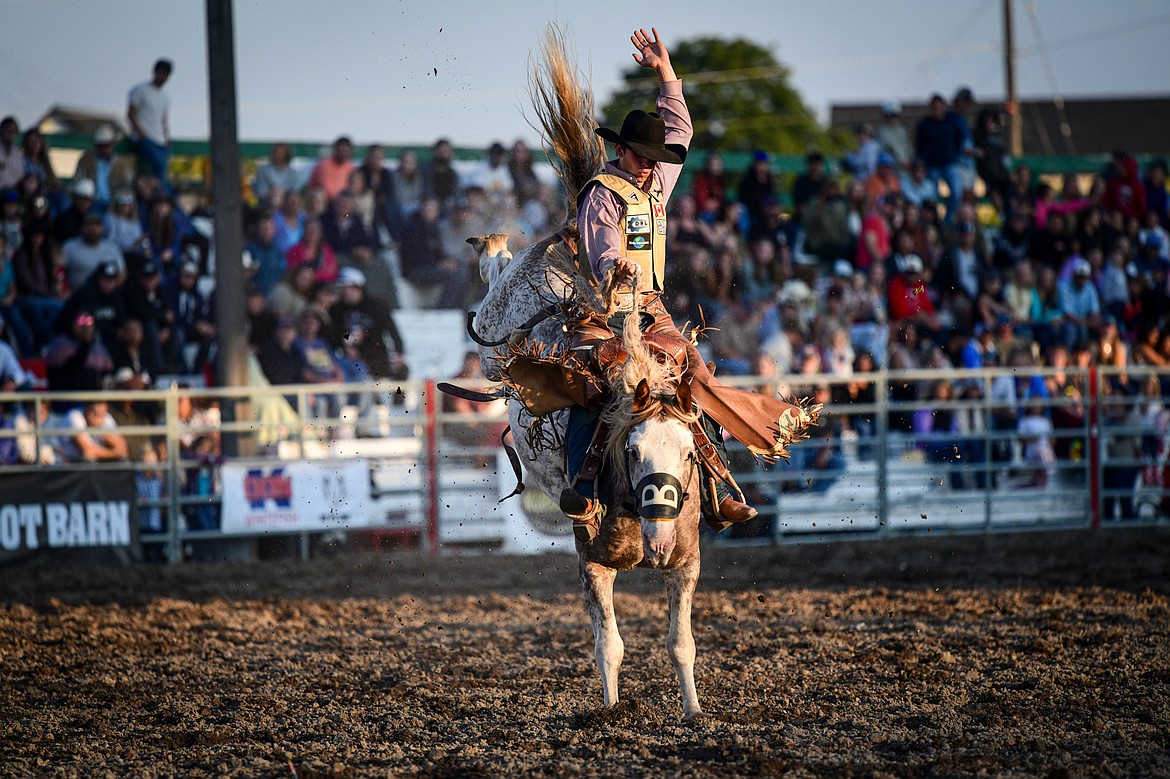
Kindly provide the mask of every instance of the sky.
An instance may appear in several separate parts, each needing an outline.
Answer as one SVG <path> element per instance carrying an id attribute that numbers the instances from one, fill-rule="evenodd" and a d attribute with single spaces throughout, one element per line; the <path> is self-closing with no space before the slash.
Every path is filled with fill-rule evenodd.
<path id="1" fill-rule="evenodd" d="M 485 146 L 493 141 L 537 140 L 526 120 L 528 58 L 550 20 L 571 32 L 582 70 L 591 77 L 598 105 L 604 104 L 633 63 L 629 35 L 634 28 L 656 26 L 666 43 L 703 36 L 743 38 L 770 49 L 791 71 L 791 80 L 807 104 L 824 120 L 831 104 L 897 100 L 921 102 L 934 91 L 950 96 L 961 85 L 970 86 L 981 103 L 1003 100 L 1001 0 L 680 0 L 652 5 L 617 2 L 418 0 L 234 0 L 239 129 L 241 140 L 328 140 L 347 133 L 359 144 L 423 145 L 445 135 L 458 146 Z M 127 90 L 149 77 L 151 65 L 161 55 L 173 60 L 171 127 L 176 138 L 203 139 L 208 136 L 206 29 L 204 3 L 193 0 L 1 0 L 0 115 L 14 114 L 24 127 L 56 104 L 124 115 Z M 1163 0 L 1015 0 L 1018 91 L 1023 98 L 1168 94 L 1170 5 Z"/>

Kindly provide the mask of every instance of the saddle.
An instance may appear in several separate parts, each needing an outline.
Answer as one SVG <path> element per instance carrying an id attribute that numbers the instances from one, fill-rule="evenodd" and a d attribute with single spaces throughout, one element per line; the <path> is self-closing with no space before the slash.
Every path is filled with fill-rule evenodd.
<path id="1" fill-rule="evenodd" d="M 591 411 L 597 410 L 603 402 L 606 389 L 605 380 L 624 363 L 628 356 L 622 337 L 613 331 L 620 325 L 614 318 L 608 319 L 590 312 L 567 318 L 562 328 L 571 335 L 567 351 L 551 354 L 517 353 L 505 362 L 504 371 L 510 384 L 531 415 L 538 417 L 576 405 Z M 689 378 L 686 342 L 680 336 L 643 331 L 642 339 L 660 361 L 672 363 L 684 377 Z M 644 313 L 640 323 L 643 330 L 653 324 L 653 316 Z"/>

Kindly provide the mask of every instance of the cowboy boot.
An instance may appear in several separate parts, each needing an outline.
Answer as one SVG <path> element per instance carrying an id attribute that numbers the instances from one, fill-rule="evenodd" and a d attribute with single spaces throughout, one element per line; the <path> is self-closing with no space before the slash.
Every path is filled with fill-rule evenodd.
<path id="1" fill-rule="evenodd" d="M 572 488 L 567 487 L 562 490 L 559 502 L 560 509 L 573 523 L 573 531 L 576 539 L 584 543 L 588 543 L 598 536 L 602 511 L 599 501 L 582 495 Z"/>
<path id="2" fill-rule="evenodd" d="M 704 518 L 709 528 L 718 533 L 725 529 L 730 525 L 748 521 L 758 516 L 758 511 L 753 507 L 737 500 L 730 495 L 726 495 L 719 501 L 717 514 L 713 515 L 708 512 L 704 513 Z"/>

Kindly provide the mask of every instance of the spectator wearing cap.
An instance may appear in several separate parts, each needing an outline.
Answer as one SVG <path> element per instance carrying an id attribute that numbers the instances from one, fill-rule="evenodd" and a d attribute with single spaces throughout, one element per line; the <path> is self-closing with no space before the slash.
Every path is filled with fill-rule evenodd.
<path id="1" fill-rule="evenodd" d="M 1089 262 L 1081 258 L 1074 263 L 1072 281 L 1060 283 L 1059 289 L 1060 307 L 1064 315 L 1061 327 L 1061 339 L 1063 344 L 1071 350 L 1077 345 L 1087 341 L 1100 327 L 1102 322 L 1100 301 L 1096 287 L 1091 280 L 1092 268 Z"/>
<path id="2" fill-rule="evenodd" d="M 362 354 L 363 345 L 366 338 L 366 333 L 360 315 L 355 315 L 348 321 L 337 325 L 345 334 L 342 339 L 342 346 L 336 357 L 338 365 L 342 371 L 344 384 L 362 384 L 374 381 L 374 377 Z M 359 415 L 364 415 L 374 403 L 374 397 L 368 392 L 355 392 L 347 394 L 345 404 L 357 407 Z"/>
<path id="3" fill-rule="evenodd" d="M 446 254 L 440 229 L 441 206 L 437 199 L 429 198 L 407 223 L 399 247 L 401 268 L 404 278 L 424 301 L 424 307 L 462 309 L 467 279 L 467 268 L 459 259 Z"/>
<path id="4" fill-rule="evenodd" d="M 278 316 L 268 308 L 266 298 L 260 290 L 253 286 L 249 286 L 245 293 L 246 325 L 248 336 L 248 343 L 253 352 L 257 352 L 260 348 L 275 331 L 277 326 Z"/>
<path id="5" fill-rule="evenodd" d="M 106 379 L 113 371 L 113 363 L 108 350 L 102 343 L 96 331 L 94 316 L 87 310 L 75 311 L 67 323 L 67 329 L 51 341 L 46 349 L 45 360 L 48 389 L 53 392 L 96 392 L 104 388 Z M 72 401 L 53 401 L 54 410 L 67 410 L 77 404 Z"/>
<path id="6" fill-rule="evenodd" d="M 743 204 L 747 212 L 750 225 L 762 220 L 765 202 L 769 197 L 774 198 L 777 193 L 775 180 L 771 172 L 771 158 L 765 151 L 756 151 L 748 168 L 742 175 L 737 189 L 738 201 Z"/>
<path id="7" fill-rule="evenodd" d="M 1133 259 L 1134 268 L 1138 274 L 1151 281 L 1156 271 L 1167 263 L 1163 256 L 1163 250 L 1165 246 L 1164 238 L 1157 232 L 1149 232 L 1140 242 L 1139 247 Z"/>
<path id="8" fill-rule="evenodd" d="M 56 240 L 60 243 L 64 243 L 70 239 L 78 236 L 82 231 L 84 221 L 89 214 L 98 214 L 93 209 L 95 193 L 95 186 L 93 181 L 89 179 L 75 180 L 70 190 L 71 200 L 69 207 L 53 220 L 53 233 Z"/>
<path id="9" fill-rule="evenodd" d="M 15 117 L 7 116 L 0 120 L 0 191 L 11 189 L 15 188 L 25 174 L 25 168 L 23 151 L 17 141 L 19 133 L 19 126 Z"/>
<path id="10" fill-rule="evenodd" d="M 1154 211 L 1147 211 L 1142 218 L 1142 226 L 1138 235 L 1138 244 L 1144 249 L 1155 248 L 1163 261 L 1170 262 L 1170 235 L 1164 227 L 1160 224 L 1158 216 Z"/>
<path id="11" fill-rule="evenodd" d="M 910 163 L 913 157 L 909 134 L 901 119 L 902 111 L 900 103 L 894 100 L 888 100 L 881 103 L 880 109 L 882 120 L 875 129 L 875 137 L 881 148 L 893 158 L 896 168 L 900 171 L 908 171 Z"/>
<path id="12" fill-rule="evenodd" d="M 106 345 L 114 343 L 118 327 L 126 317 L 125 293 L 123 286 L 125 276 L 120 267 L 112 262 L 106 262 L 97 268 L 86 281 L 67 299 L 58 316 L 55 326 L 58 332 L 66 332 L 79 311 L 89 312 L 94 320 L 96 330 Z"/>
<path id="13" fill-rule="evenodd" d="M 344 375 L 333 354 L 332 348 L 320 336 L 324 315 L 312 307 L 304 309 L 297 319 L 296 328 L 297 334 L 294 343 L 300 353 L 303 364 L 303 368 L 301 381 L 305 383 L 323 383 L 334 382 L 339 383 L 344 380 Z"/>
<path id="14" fill-rule="evenodd" d="M 329 156 L 319 161 L 313 169 L 308 179 L 308 187 L 318 187 L 324 191 L 330 202 L 347 186 L 350 175 L 356 167 L 352 160 L 353 150 L 353 144 L 350 138 L 346 136 L 339 136 L 334 142 Z"/>
<path id="15" fill-rule="evenodd" d="M 73 180 L 86 179 L 93 181 L 95 185 L 94 208 L 103 213 L 109 206 L 120 189 L 133 187 L 134 167 L 115 155 L 114 150 L 117 136 L 114 130 L 107 125 L 103 125 L 96 130 L 93 137 L 93 148 L 85 151 L 78 162 L 73 175 Z"/>
<path id="16" fill-rule="evenodd" d="M 176 352 L 185 373 L 199 373 L 208 360 L 217 335 L 217 328 L 213 297 L 206 297 L 198 288 L 199 270 L 197 263 L 187 262 L 181 266 L 177 282 L 170 296 L 170 306 L 175 315 L 174 326 L 174 337 L 176 341 Z"/>
<path id="17" fill-rule="evenodd" d="M 855 125 L 854 132 L 858 145 L 856 150 L 845 155 L 843 162 L 843 168 L 854 175 L 857 180 L 864 182 L 876 171 L 878 157 L 881 152 L 880 143 L 876 140 L 873 126 L 867 122 L 862 122 Z"/>
<path id="18" fill-rule="evenodd" d="M 909 255 L 903 258 L 903 271 L 892 277 L 887 285 L 888 310 L 891 323 L 900 325 L 907 322 L 931 333 L 937 333 L 942 329 L 934 304 L 926 287 L 925 278 L 925 270 L 922 260 L 916 255 Z"/>
<path id="19" fill-rule="evenodd" d="M 142 323 L 145 337 L 144 344 L 144 355 L 147 368 L 156 376 L 173 369 L 177 361 L 176 341 L 173 335 L 175 317 L 167 296 L 162 288 L 161 269 L 154 261 L 148 260 L 126 285 L 125 296 L 127 316 L 139 319 Z"/>
<path id="20" fill-rule="evenodd" d="M 106 238 L 115 244 L 122 251 L 124 256 L 132 253 L 141 254 L 149 250 L 141 223 L 138 217 L 133 191 L 128 188 L 122 188 L 115 193 L 112 203 L 102 219 Z"/>
<path id="21" fill-rule="evenodd" d="M 120 270 L 125 271 L 125 261 L 121 250 L 113 243 L 104 237 L 103 216 L 90 213 L 84 219 L 80 235 L 65 242 L 63 246 L 63 265 L 69 289 L 76 290 L 81 288 L 96 269 L 108 263 L 112 263 Z"/>
<path id="22" fill-rule="evenodd" d="M 971 218 L 962 218 L 954 223 L 954 240 L 947 248 L 936 270 L 934 285 L 938 291 L 942 304 L 949 309 L 965 332 L 969 332 L 973 321 L 973 307 L 980 290 L 980 278 L 990 266 L 983 243 L 978 240 L 975 221 Z"/>
<path id="23" fill-rule="evenodd" d="M 266 378 L 273 385 L 293 384 L 302 382 L 305 368 L 301 352 L 294 346 L 297 335 L 296 321 L 293 317 L 283 316 L 278 319 L 275 331 L 261 346 L 258 355 L 258 361 Z"/>
<path id="24" fill-rule="evenodd" d="M 339 275 L 338 282 L 341 292 L 341 298 L 329 311 L 330 320 L 337 325 L 333 329 L 333 346 L 336 351 L 342 348 L 347 331 L 345 325 L 355 326 L 360 325 L 365 333 L 361 349 L 361 354 L 374 377 L 401 380 L 407 378 L 407 367 L 405 362 L 403 341 L 389 310 L 381 300 L 366 293 L 364 275 L 357 268 L 345 268 Z M 392 351 L 388 350 L 387 339 L 392 343 Z"/>

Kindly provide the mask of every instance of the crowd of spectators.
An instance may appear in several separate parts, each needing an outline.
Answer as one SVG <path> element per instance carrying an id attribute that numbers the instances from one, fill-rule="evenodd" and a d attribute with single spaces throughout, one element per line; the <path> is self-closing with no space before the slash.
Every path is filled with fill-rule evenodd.
<path id="1" fill-rule="evenodd" d="M 1028 368 L 1097 364 L 1122 369 L 1131 364 L 1166 367 L 1170 362 L 1166 161 L 1154 159 L 1142 172 L 1130 154 L 1115 152 L 1108 167 L 1096 174 L 1037 181 L 1026 164 L 1006 157 L 1001 114 L 994 106 L 976 111 L 972 91 L 962 87 L 950 102 L 934 94 L 927 116 L 907 127 L 896 102 L 882 104 L 880 118 L 856 126 L 856 148 L 837 161 L 809 153 L 805 170 L 788 186 L 771 173 L 768 153 L 759 151 L 737 184 L 725 175 L 719 155 L 709 155 L 689 194 L 678 196 L 669 222 L 672 269 L 667 280 L 668 307 L 681 320 L 708 325 L 711 354 L 722 374 L 768 376 L 784 390 L 811 397 L 819 388 L 809 376 L 834 376 L 833 401 L 853 402 L 858 389 L 842 380 L 874 366 L 894 369 L 1014 367 L 1021 378 L 995 385 L 996 401 L 1012 405 L 991 424 L 1026 436 L 1025 455 L 1043 462 L 1048 445 L 1031 403 L 1040 400 L 1044 419 L 1059 429 L 1085 425 L 1078 412 L 1049 407 L 1049 397 L 1082 398 L 1079 380 L 1061 386 L 1029 376 Z M 1000 452 L 962 451 L 953 434 L 980 432 L 954 413 L 892 414 L 890 428 L 917 436 L 928 459 L 977 461 Z M 944 381 L 892 387 L 892 401 L 979 399 L 985 390 L 981 383 Z M 1170 390 L 1162 381 L 1141 388 L 1122 371 L 1111 375 L 1106 392 L 1129 396 Z M 873 423 L 859 415 L 837 414 L 830 425 L 867 435 Z M 1057 439 L 1067 449 L 1076 441 Z"/>
<path id="2" fill-rule="evenodd" d="M 839 160 L 810 152 L 805 170 L 791 181 L 773 172 L 768 151 L 756 152 L 743 173 L 726 171 L 719 153 L 708 153 L 689 190 L 677 194 L 669 223 L 667 305 L 678 321 L 707 326 L 706 348 L 721 374 L 762 376 L 782 391 L 813 397 L 827 375 L 836 379 L 830 400 L 847 404 L 870 390 L 848 378 L 871 369 L 1015 366 L 1023 377 L 994 389 L 1019 410 L 988 425 L 1045 436 L 1028 409 L 1033 398 L 1069 397 L 1085 388 L 1028 379 L 1028 367 L 1170 365 L 1166 162 L 1156 159 L 1143 170 L 1122 151 L 1098 174 L 1042 179 L 1006 155 L 1000 111 L 978 106 L 969 89 L 959 89 L 951 101 L 934 94 L 927 115 L 910 127 L 893 101 L 856 130 L 856 147 Z M 407 378 L 404 348 L 392 311 L 406 307 L 468 309 L 483 294 L 469 235 L 509 232 L 514 252 L 561 223 L 561 195 L 539 176 L 525 142 L 491 145 L 482 160 L 458 163 L 449 140 L 437 140 L 424 162 L 410 149 L 388 162 L 383 146 L 368 145 L 359 161 L 344 135 L 312 166 L 294 158 L 291 145 L 278 142 L 247 183 L 246 256 L 248 339 L 266 378 L 275 385 Z M 151 387 L 160 375 L 205 373 L 214 361 L 217 319 L 206 237 L 182 207 L 157 160 L 166 137 L 149 146 L 136 139 L 140 169 L 113 152 L 117 135 L 101 127 L 65 185 L 52 169 L 43 136 L 8 117 L 0 125 L 0 372 L 4 386 L 20 388 L 34 379 L 12 356 L 42 365 L 49 390 L 91 390 L 120 386 Z M 924 386 L 894 384 L 894 401 L 981 396 L 983 385 L 945 381 Z M 961 421 L 894 413 L 891 429 L 924 436 Z M 867 436 L 873 423 L 861 415 L 840 414 L 832 424 Z M 1110 382 L 1111 393 L 1152 393 L 1120 372 Z M 141 88 L 161 93 L 170 65 Z M 1080 423 L 1045 410 L 1055 429 Z"/>

